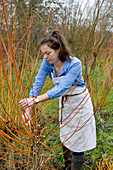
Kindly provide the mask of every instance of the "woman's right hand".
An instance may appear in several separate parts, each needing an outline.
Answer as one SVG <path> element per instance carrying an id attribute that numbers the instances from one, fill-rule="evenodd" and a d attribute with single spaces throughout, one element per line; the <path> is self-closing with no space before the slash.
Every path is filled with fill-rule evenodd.
<path id="1" fill-rule="evenodd" d="M 21 109 L 25 109 L 34 105 L 35 103 L 35 98 L 33 97 L 28 97 L 30 98 L 26 98 L 19 101 L 19 104 Z"/>
<path id="2" fill-rule="evenodd" d="M 26 109 L 24 115 L 22 115 L 23 118 L 25 123 L 26 123 L 31 120 L 31 109 L 33 108 L 29 107 L 27 108 Z"/>

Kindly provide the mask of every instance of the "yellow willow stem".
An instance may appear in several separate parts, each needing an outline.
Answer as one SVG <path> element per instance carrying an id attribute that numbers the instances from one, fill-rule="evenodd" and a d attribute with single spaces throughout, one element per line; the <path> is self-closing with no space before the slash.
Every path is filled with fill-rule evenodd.
<path id="1" fill-rule="evenodd" d="M 24 58 L 22 66 L 22 71 L 21 72 L 20 79 L 18 87 L 18 93 L 20 93 L 20 89 L 22 82 L 22 77 L 23 77 L 25 73 L 24 70 L 26 64 L 27 58 L 26 60 L 27 53 L 27 49 L 29 40 L 31 33 L 31 31 L 29 31 L 28 38 L 27 39 L 25 51 Z"/>
<path id="2" fill-rule="evenodd" d="M 26 132 L 26 135 L 28 135 L 28 137 L 30 137 L 31 140 L 33 138 L 33 135 L 29 132 L 29 130 L 26 124 L 25 123 L 23 123 L 21 119 L 22 119 L 22 117 L 20 113 L 20 117 L 21 117 L 21 119 L 19 118 L 18 113 L 15 111 L 15 108 L 13 107 L 12 103 L 10 103 L 13 109 L 14 109 L 14 111 L 16 114 L 18 119 L 18 121 L 20 119 L 20 121 L 23 126 L 25 130 L 25 132 L 19 127 L 18 126 L 14 120 L 13 117 L 9 115 L 10 118 L 13 123 L 15 123 L 13 125 L 15 125 L 14 127 L 18 128 L 20 131 L 19 131 L 19 134 L 21 132 L 24 135 L 25 132 Z M 8 113 L 8 111 L 5 105 L 4 105 L 6 110 L 6 113 Z M 9 102 L 11 101 L 8 99 Z M 5 92 L 4 92 L 5 93 Z M 2 102 L 2 101 L 1 102 Z M 1 103 L 2 104 L 2 103 Z M 23 132 L 23 133 L 22 132 Z M 32 142 L 32 141 L 31 142 Z"/>
<path id="3" fill-rule="evenodd" d="M 17 149 L 14 148 L 8 145 L 8 142 L 6 145 L 5 141 L 3 142 L 1 141 L 2 144 L 6 146 L 4 147 L 2 147 L 0 148 L 5 149 L 9 151 L 13 151 L 11 150 L 18 152 Z M 27 154 L 25 155 L 29 154 L 32 154 L 32 151 L 28 150 L 23 149 L 25 150 L 23 151 Z M 22 154 L 20 152 L 17 154 Z M 7 145 L 8 148 L 6 148 Z"/>
<path id="4" fill-rule="evenodd" d="M 25 164 L 19 167 L 14 167 L 16 168 L 13 167 L 1 165 L 1 167 L 5 168 L 9 170 L 10 170 L 11 167 L 11 170 L 15 169 L 19 169 L 19 170 L 26 167 L 26 165 L 31 163 L 31 161 L 30 161 Z M 28 170 L 27 168 L 26 170 Z M 24 170 L 25 170 L 25 169 L 24 168 Z"/>
<path id="5" fill-rule="evenodd" d="M 13 21 L 14 19 L 13 24 L 14 22 L 13 29 L 13 36 L 12 40 L 14 49 L 14 57 L 15 55 L 15 48 L 16 34 L 16 12 L 17 4 L 17 0 L 15 2 L 15 9 L 14 13 L 14 17 Z M 13 87 L 15 90 L 16 83 L 15 78 L 16 80 L 15 76 L 15 72 L 12 76 L 13 78 L 13 85 L 14 83 Z M 15 96 L 16 102 L 18 102 L 18 97 Z M 14 115 L 15 119 L 15 121 L 17 121 L 16 118 L 17 119 L 16 115 Z M 17 77 L 17 79 L 18 79 L 18 78 Z M 17 80 L 17 82 L 18 82 L 18 81 Z"/>
<path id="6" fill-rule="evenodd" d="M 88 72 L 89 76 L 88 77 L 90 90 L 91 97 L 94 108 L 95 111 L 95 105 L 94 92 L 92 84 L 92 81 L 90 77 L 91 77 L 89 73 L 89 70 Z"/>
<path id="7" fill-rule="evenodd" d="M 11 147 L 12 145 L 13 149 L 10 150 L 14 150 L 17 151 L 21 153 L 21 151 L 10 142 L 9 141 L 8 139 L 3 136 L 5 135 L 2 136 L 1 134 L 1 136 L 4 140 L 5 141 L 7 142 L 7 144 L 4 142 L 1 142 L 6 146 Z M 24 152 L 23 151 L 23 153 L 24 153 Z"/>
<path id="8" fill-rule="evenodd" d="M 5 138 L 6 136 L 6 138 L 11 140 L 14 141 L 22 146 L 27 149 L 28 149 L 30 148 L 24 145 L 19 141 L 15 139 L 9 135 L 5 133 L 1 130 L 0 131 L 0 135 L 3 136 L 3 134 Z M 27 143 L 27 145 L 31 146 L 32 145 Z M 25 144 L 24 141 L 23 143 Z M 13 146 L 14 146 L 14 145 L 13 144 Z"/>
<path id="9" fill-rule="evenodd" d="M 38 108 L 38 112 L 36 113 L 36 115 L 32 116 L 31 123 L 32 124 L 32 120 L 37 119 L 38 116 L 38 119 L 39 119 L 38 124 L 41 124 L 41 122 L 43 122 L 44 121 L 44 119 L 47 119 L 50 116 L 51 113 L 49 115 L 47 115 L 46 111 L 44 112 L 43 107 L 44 107 L 44 109 L 46 109 L 47 110 L 49 106 L 48 105 L 51 103 L 49 101 L 42 107 Z M 51 104 L 54 102 L 54 100 L 52 101 Z M 41 115 L 43 113 L 43 116 Z M 46 108 L 45 107 L 46 107 Z"/>
<path id="10" fill-rule="evenodd" d="M 32 75 L 36 69 L 37 61 L 38 60 L 41 48 L 40 47 L 36 58 L 38 59 L 36 60 L 35 61 L 32 72 L 31 72 L 28 83 L 27 82 L 27 87 L 29 87 L 29 82 L 31 82 L 32 76 Z M 46 34 L 46 30 L 49 22 L 50 16 L 50 12 L 49 14 L 48 21 L 45 31 L 44 36 Z"/>
<path id="11" fill-rule="evenodd" d="M 111 80 L 109 86 L 108 84 L 107 86 L 107 80 L 108 82 L 107 78 L 111 76 L 112 69 L 110 64 L 109 67 L 107 67 L 104 78 L 104 80 L 101 80 L 103 79 L 100 80 L 104 82 L 100 84 L 102 84 L 102 88 L 100 88 L 99 94 L 99 98 L 101 95 L 101 99 L 103 95 L 106 91 L 106 95 L 104 99 L 102 104 L 105 103 L 106 99 L 106 97 L 107 99 L 111 90 L 111 85 L 110 84 L 112 84 L 112 82 Z M 107 59 L 107 60 L 104 65 L 105 65 L 109 62 L 110 63 L 112 63 L 112 57 L 108 58 Z M 111 79 L 112 81 L 112 76 Z"/>
<path id="12" fill-rule="evenodd" d="M 45 37 L 46 33 L 48 26 L 50 18 L 51 10 L 50 9 L 52 8 L 49 8 L 50 12 L 49 12 L 47 24 L 45 30 L 44 35 Z"/>
<path id="13" fill-rule="evenodd" d="M 113 100 L 111 99 L 109 102 L 109 103 L 108 102 L 111 90 L 110 88 L 109 91 L 106 91 L 106 94 L 104 98 L 102 104 L 101 102 L 102 107 L 108 106 L 108 105 L 110 102 L 111 101 Z M 112 87 L 111 86 L 111 88 L 112 88 Z M 104 91 L 104 93 L 105 93 L 105 92 Z"/>
<path id="14" fill-rule="evenodd" d="M 8 77 L 10 85 L 11 90 L 12 92 L 12 63 L 9 57 L 8 59 Z M 7 102 L 8 105 L 8 108 L 9 114 L 12 113 L 12 108 L 9 104 L 9 101 L 8 103 L 7 100 L 4 101 Z M 11 101 L 11 94 L 9 90 L 8 91 L 8 97 Z M 8 52 L 10 56 L 11 54 L 10 48 L 9 47 L 9 51 Z M 9 118 L 8 116 L 8 119 L 10 122 Z M 8 43 L 9 43 L 9 42 L 8 41 Z M 10 47 L 10 44 L 9 45 Z"/>
<path id="15" fill-rule="evenodd" d="M 102 28 L 100 32 L 94 45 L 89 58 L 87 62 L 84 70 L 83 69 L 83 74 L 86 68 L 87 67 L 92 55 L 93 54 L 96 47 L 98 43 L 100 37 L 102 33 L 104 27 L 107 21 L 107 19 L 109 14 L 110 8 L 111 10 L 112 0 L 109 7 L 109 11 L 108 11 L 104 22 L 102 26 Z M 89 37 L 90 37 L 90 36 L 89 35 Z M 81 77 L 80 76 L 80 78 L 81 78 Z"/>
<path id="16" fill-rule="evenodd" d="M 7 155 L 9 154 L 12 155 L 21 155 L 21 153 L 14 153 L 10 151 L 11 152 L 7 152 Z M 4 154 L 2 155 L 6 154 L 6 152 L 0 152 L 0 154 Z M 29 153 L 28 150 L 26 153 L 30 154 Z M 6 149 L 8 148 L 3 148 Z M 13 152 L 13 149 L 12 150 Z M 2 159 L 2 158 L 1 157 L 1 159 Z"/>
<path id="17" fill-rule="evenodd" d="M 5 9 L 4 0 L 2 0 L 2 4 L 3 10 L 4 15 L 7 28 L 8 37 L 10 44 L 11 51 L 13 60 L 13 64 L 16 72 L 17 83 L 18 85 L 18 72 L 16 66 L 15 58 L 13 48 L 12 42 L 9 30 L 8 19 L 7 21 L 6 13 Z"/>
<path id="18" fill-rule="evenodd" d="M 98 92 L 98 101 L 99 103 L 102 97 L 103 92 L 104 92 L 106 80 L 107 78 L 107 73 L 104 78 L 104 83 L 103 81 L 103 77 L 101 75 L 101 80 L 100 78 L 98 89 L 99 87 Z M 105 67 L 102 65 L 105 63 L 100 64 L 100 72 L 101 72 L 103 67 Z M 102 59 L 101 58 L 101 60 L 102 60 Z M 107 69 L 108 71 L 108 68 Z"/>
<path id="19" fill-rule="evenodd" d="M 45 86 L 43 88 L 42 92 L 43 94 L 47 92 L 47 89 L 50 89 L 53 83 L 54 82 L 50 81 L 50 79 L 47 79 L 46 82 Z"/>
<path id="20" fill-rule="evenodd" d="M 3 145 L 8 147 L 9 148 L 3 147 L 0 148 L 11 150 L 11 152 L 14 148 L 10 146 L 9 146 L 7 142 L 6 143 L 4 139 L 4 141 L 0 140 L 1 144 L 3 144 Z M 16 150 L 15 149 L 15 151 L 16 151 Z"/>
<path id="21" fill-rule="evenodd" d="M 3 86 L 4 81 L 3 83 L 3 75 L 2 62 L 0 65 L 0 81 Z M 1 88 L 0 92 L 1 90 L 1 98 L 3 101 L 4 96 L 3 93 L 3 89 Z M 1 50 L 0 51 L 0 55 L 2 56 L 2 50 Z M 0 40 L 0 50 L 1 49 L 1 42 Z M 2 118 L 1 112 L 0 114 L 0 118 Z M 1 107 L 2 110 L 0 111 L 3 111 L 3 109 Z"/>
<path id="22" fill-rule="evenodd" d="M 38 57 L 40 53 L 41 48 L 40 47 L 37 55 L 37 60 L 35 60 L 35 61 L 32 72 L 30 75 L 29 80 L 27 84 L 27 87 L 29 87 L 29 82 L 31 82 L 32 75 L 34 72 L 36 68 L 37 61 L 39 57 Z M 46 25 L 46 27 L 44 35 L 46 34 L 46 32 L 50 18 L 50 16 L 51 10 L 48 17 L 47 27 Z M 26 92 L 26 88 L 25 91 L 23 92 Z M 24 72 L 24 69 L 23 70 Z"/>
<path id="23" fill-rule="evenodd" d="M 20 155 L 20 153 L 15 153 L 9 152 L 6 154 L 16 155 Z M 2 152 L 0 153 L 4 155 L 5 153 L 6 152 Z M 6 149 L 5 147 L 4 149 Z"/>
<path id="24" fill-rule="evenodd" d="M 27 82 L 27 83 L 24 94 L 25 94 L 25 96 L 28 95 L 28 90 L 30 85 L 31 79 L 33 78 L 29 78 Z M 26 63 L 29 63 L 29 57 L 28 57 L 30 46 L 30 40 L 29 42 L 28 51 L 27 52 Z M 29 72 L 31 76 L 30 69 L 29 71 Z M 27 93 L 27 94 L 26 94 L 26 93 Z"/>
<path id="25" fill-rule="evenodd" d="M 2 154 L 1 155 L 1 156 L 5 157 L 0 159 L 4 160 L 16 163 L 21 164 L 25 164 L 29 162 L 21 162 L 14 160 L 13 160 Z M 7 159 L 4 159 L 5 158 Z M 12 167 L 11 166 L 11 168 L 12 168 Z"/>
<path id="26" fill-rule="evenodd" d="M 39 64 L 39 62 L 37 66 L 37 63 L 38 57 L 37 56 L 37 61 L 36 59 L 35 62 L 33 66 L 32 71 L 30 71 L 29 78 L 27 82 L 26 88 L 22 89 L 24 90 L 23 94 L 24 96 L 27 92 L 27 89 L 30 85 L 32 81 L 32 77 L 36 69 L 39 70 L 37 69 Z M 38 51 L 38 55 L 36 55 L 39 56 L 40 51 L 39 53 Z M 25 71 L 25 70 L 26 69 L 22 70 Z M 39 48 L 39 50 L 40 50 L 40 49 Z M 23 99 L 23 96 L 22 97 Z"/>
<path id="27" fill-rule="evenodd" d="M 10 58 L 8 57 L 8 73 L 7 76 L 10 84 L 10 87 L 12 92 L 12 77 L 11 76 L 12 75 L 12 72 L 11 72 L 11 62 L 10 62 Z M 7 34 L 7 39 L 8 39 L 8 52 L 11 57 L 11 48 L 10 48 L 10 42 L 9 43 L 8 34 Z M 5 102 L 7 102 L 8 105 L 8 111 L 10 116 L 11 111 L 11 108 L 8 102 L 7 102 L 7 99 L 5 98 L 6 99 Z M 9 17 L 9 13 L 8 13 L 8 4 L 7 4 L 7 8 L 6 9 L 7 9 L 6 13 L 7 13 L 7 19 Z M 8 98 L 11 99 L 11 96 L 10 96 L 10 91 L 8 90 Z M 11 121 L 9 120 L 9 116 L 8 115 L 5 116 L 7 117 L 8 121 Z M 8 116 L 8 117 L 7 117 Z"/>
<path id="28" fill-rule="evenodd" d="M 36 68 L 37 60 L 36 60 L 34 64 L 34 66 L 31 74 L 30 75 L 30 76 L 27 86 L 29 86 L 29 82 L 30 82 L 32 77 L 32 73 L 34 73 L 34 71 Z M 45 36 L 47 29 L 49 23 L 51 11 L 50 10 L 47 23 L 44 34 Z M 40 47 L 37 55 L 37 59 L 38 57 L 40 53 Z"/>
<path id="29" fill-rule="evenodd" d="M 13 135 L 16 139 L 24 144 L 29 145 L 27 146 L 31 146 L 32 145 L 25 142 L 22 140 L 20 139 L 22 138 L 18 138 L 17 135 L 16 135 L 6 126 L 4 122 L 0 119 L 0 121 L 4 126 L 4 128 L 5 126 L 8 131 L 8 133 L 9 131 L 11 135 L 12 133 L 12 137 Z"/>
<path id="30" fill-rule="evenodd" d="M 25 150 L 20 149 L 14 145 L 13 146 L 12 142 L 9 141 L 8 138 L 14 141 L 15 141 L 14 138 L 12 138 L 8 135 L 4 133 L 4 132 L 0 130 L 0 136 L 9 144 L 14 148 L 15 148 L 15 150 L 20 152 L 22 154 L 26 156 L 25 152 L 23 151 Z M 28 149 L 30 148 L 23 145 L 20 145 L 27 149 Z"/>
<path id="31" fill-rule="evenodd" d="M 29 135 L 31 136 L 31 135 L 28 129 L 27 129 L 25 124 L 23 124 L 22 120 L 23 120 L 19 109 L 18 108 L 17 103 L 16 105 L 15 99 L 11 90 L 10 85 L 8 80 L 7 75 L 3 61 L 3 58 L 1 54 L 1 58 L 3 65 L 3 71 L 5 75 L 6 80 L 7 82 L 8 88 L 11 94 L 13 102 L 14 102 L 14 104 L 13 106 L 11 102 L 11 105 L 17 109 L 17 112 L 16 112 L 18 119 L 21 123 L 21 125 L 22 123 L 24 127 Z M 0 54 L 1 52 L 1 47 L 0 49 Z M 20 117 L 18 115 L 19 112 Z M 21 119 L 19 118 L 21 117 Z"/>
<path id="32" fill-rule="evenodd" d="M 25 137 L 25 138 L 28 142 L 30 138 L 30 142 L 32 145 L 33 141 L 33 137 L 31 137 L 26 133 L 25 132 L 27 131 L 24 131 L 19 127 L 18 126 L 16 123 L 14 125 L 14 120 L 11 116 L 10 119 L 11 119 L 14 129 L 10 126 L 10 128 L 13 132 L 14 130 L 14 134 L 15 133 L 18 135 L 23 135 L 21 136 Z M 4 124 L 0 124 L 4 127 L 0 129 L 2 129 L 6 128 L 4 126 Z M 2 120 L 2 119 L 1 118 L 1 120 Z M 6 126 L 7 126 L 7 125 L 6 124 Z M 15 131 L 15 129 L 16 129 L 16 130 Z"/>
<path id="33" fill-rule="evenodd" d="M 49 155 L 53 157 L 49 157 L 44 163 L 45 164 L 47 162 L 51 161 L 51 160 L 60 156 L 64 154 L 63 153 L 57 154 L 55 157 L 55 153 L 51 153 L 53 154 Z M 50 150 L 50 152 L 51 152 L 51 151 Z M 59 152 L 59 151 L 58 150 L 58 152 Z"/>
<path id="34" fill-rule="evenodd" d="M 13 36 L 14 34 L 13 38 L 14 36 L 13 40 L 14 44 L 13 42 L 14 48 L 15 49 L 15 41 L 16 29 L 16 10 L 17 4 L 17 0 L 16 0 L 15 5 L 15 9 L 14 22 L 14 32 Z M 14 57 L 15 55 L 15 50 L 14 51 Z"/>
<path id="35" fill-rule="evenodd" d="M 86 51 L 86 47 L 85 34 L 85 29 L 83 29 L 83 33 L 84 37 L 83 39 L 84 45 L 84 52 L 85 58 L 85 62 L 87 62 L 87 58 Z M 83 62 L 83 64 L 84 64 L 84 63 Z"/>

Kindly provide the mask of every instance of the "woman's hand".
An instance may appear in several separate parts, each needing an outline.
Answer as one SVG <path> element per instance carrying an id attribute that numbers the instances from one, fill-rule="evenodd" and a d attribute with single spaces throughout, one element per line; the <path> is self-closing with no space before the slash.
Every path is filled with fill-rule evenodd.
<path id="1" fill-rule="evenodd" d="M 31 109 L 33 108 L 29 107 L 27 108 L 26 109 L 24 115 L 22 115 L 23 118 L 25 123 L 26 123 L 31 120 Z"/>
<path id="2" fill-rule="evenodd" d="M 34 99 L 36 98 L 32 97 L 29 97 L 31 98 L 26 98 L 21 100 L 20 102 L 19 100 L 19 104 L 21 108 L 21 109 L 25 109 L 34 105 L 35 104 L 35 100 Z"/>

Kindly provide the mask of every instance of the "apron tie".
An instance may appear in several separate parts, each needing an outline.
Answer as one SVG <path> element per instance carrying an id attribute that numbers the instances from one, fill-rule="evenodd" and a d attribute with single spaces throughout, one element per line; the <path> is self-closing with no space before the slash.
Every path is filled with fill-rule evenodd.
<path id="1" fill-rule="evenodd" d="M 83 91 L 83 92 L 77 94 L 65 95 L 61 97 L 61 107 L 62 105 L 61 112 L 61 125 L 62 123 L 62 116 L 63 118 L 62 114 L 62 110 L 64 107 L 63 102 L 64 104 L 64 97 L 67 99 L 65 99 L 66 101 L 69 96 L 74 96 L 79 95 L 85 92 L 86 91 L 86 87 Z"/>
<path id="2" fill-rule="evenodd" d="M 86 88 L 80 93 L 68 95 L 66 95 L 63 97 L 74 96 L 79 95 L 85 92 L 86 90 Z"/>

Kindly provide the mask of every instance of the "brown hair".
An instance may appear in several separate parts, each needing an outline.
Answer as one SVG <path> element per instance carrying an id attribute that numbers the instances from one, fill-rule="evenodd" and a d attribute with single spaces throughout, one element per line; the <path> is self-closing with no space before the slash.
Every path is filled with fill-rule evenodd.
<path id="1" fill-rule="evenodd" d="M 62 62 L 67 61 L 71 62 L 70 55 L 71 55 L 71 51 L 67 44 L 67 42 L 65 38 L 61 33 L 60 31 L 56 30 L 54 30 L 51 34 L 44 36 L 44 37 L 41 42 L 40 45 L 46 44 L 51 48 L 55 50 L 56 50 L 60 48 L 59 56 L 58 56 L 59 58 Z"/>

